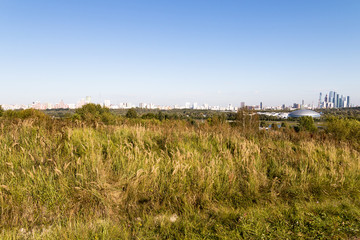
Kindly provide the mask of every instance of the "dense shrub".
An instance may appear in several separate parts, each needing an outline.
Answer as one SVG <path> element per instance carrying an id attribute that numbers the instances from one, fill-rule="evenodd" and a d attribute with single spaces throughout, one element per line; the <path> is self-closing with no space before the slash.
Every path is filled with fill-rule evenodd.
<path id="1" fill-rule="evenodd" d="M 343 118 L 333 116 L 329 116 L 326 121 L 327 123 L 327 129 L 326 127 L 327 132 L 339 140 L 345 140 L 354 141 L 360 143 L 360 122 L 359 120 Z"/>
<path id="2" fill-rule="evenodd" d="M 46 120 L 50 118 L 50 117 L 41 111 L 33 109 L 28 109 L 24 110 L 8 110 L 3 113 L 4 118 L 11 119 L 29 119 L 42 120 Z"/>
<path id="3" fill-rule="evenodd" d="M 78 120 L 80 119 L 86 122 L 87 122 L 93 123 L 102 122 L 106 124 L 111 124 L 115 123 L 115 116 L 111 113 L 109 109 L 98 104 L 87 104 L 85 105 L 81 107 L 83 108 L 76 109 L 74 116 L 73 114 L 73 119 L 77 119 Z"/>
<path id="4" fill-rule="evenodd" d="M 133 108 L 132 108 L 128 110 L 125 116 L 127 117 L 125 118 L 137 118 L 138 116 L 138 115 L 135 109 Z"/>
<path id="5" fill-rule="evenodd" d="M 300 131 L 306 131 L 311 132 L 313 133 L 317 131 L 317 128 L 314 122 L 314 121 L 313 117 L 309 116 L 303 116 L 298 119 L 299 126 L 298 126 Z"/>
<path id="6" fill-rule="evenodd" d="M 148 113 L 144 114 L 140 117 L 143 119 L 155 119 L 156 117 L 157 116 L 153 113 Z"/>

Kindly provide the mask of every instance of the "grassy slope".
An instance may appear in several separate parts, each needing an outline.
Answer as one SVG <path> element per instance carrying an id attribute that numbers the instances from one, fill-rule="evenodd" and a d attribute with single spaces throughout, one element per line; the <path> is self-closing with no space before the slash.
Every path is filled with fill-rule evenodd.
<path id="1" fill-rule="evenodd" d="M 360 235 L 360 155 L 358 150 L 350 144 L 317 139 L 307 135 L 279 132 L 266 132 L 255 134 L 246 134 L 225 124 L 217 127 L 193 127 L 182 121 L 170 121 L 159 124 L 148 121 L 145 126 L 128 123 L 122 125 L 93 128 L 66 125 L 56 121 L 40 125 L 30 119 L 16 123 L 0 121 L 0 237 L 7 239 L 29 238 L 40 239 L 123 239 L 134 238 L 147 239 L 170 238 L 185 239 L 288 238 L 347 238 Z"/>

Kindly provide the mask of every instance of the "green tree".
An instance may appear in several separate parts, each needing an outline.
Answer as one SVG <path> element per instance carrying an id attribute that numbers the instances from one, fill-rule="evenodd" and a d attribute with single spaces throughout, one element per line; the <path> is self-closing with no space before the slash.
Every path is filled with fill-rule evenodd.
<path id="1" fill-rule="evenodd" d="M 35 109 L 30 109 L 22 110 L 18 112 L 18 116 L 23 119 L 33 118 L 34 119 L 47 119 L 50 117 L 43 112 Z"/>
<path id="2" fill-rule="evenodd" d="M 126 117 L 129 118 L 137 118 L 138 116 L 138 115 L 135 109 L 133 108 L 132 108 L 128 110 L 126 114 Z"/>
<path id="3" fill-rule="evenodd" d="M 152 119 L 156 118 L 154 113 L 147 113 L 145 114 L 144 114 L 140 117 L 143 119 Z"/>
<path id="4" fill-rule="evenodd" d="M 299 130 L 307 131 L 312 132 L 316 132 L 317 130 L 317 128 L 314 122 L 314 119 L 310 116 L 303 116 L 305 117 L 300 117 L 298 121 L 299 121 Z"/>
<path id="5" fill-rule="evenodd" d="M 99 104 L 94 104 L 90 103 L 83 106 L 81 107 L 83 108 L 76 109 L 73 119 L 79 119 L 79 118 L 85 121 L 94 123 L 99 121 L 104 123 L 107 124 L 111 124 L 115 122 L 115 116 L 111 113 L 109 109 L 105 107 L 103 107 Z"/>
<path id="6" fill-rule="evenodd" d="M 157 115 L 158 120 L 163 121 L 165 117 L 163 113 L 160 111 L 159 111 Z"/>
<path id="7" fill-rule="evenodd" d="M 1 105 L 0 106 L 0 117 L 3 115 L 4 111 Z"/>
<path id="8" fill-rule="evenodd" d="M 8 110 L 3 112 L 2 115 L 4 118 L 11 119 L 34 119 L 38 121 L 44 121 L 49 119 L 50 117 L 43 112 L 39 110 L 34 109 L 30 108 L 32 109 L 20 110 Z"/>
<path id="9" fill-rule="evenodd" d="M 326 120 L 326 131 L 336 138 L 336 139 L 343 140 L 351 140 L 351 141 L 360 143 L 360 121 L 353 119 L 344 118 L 344 119 L 337 117 L 333 116 L 329 116 Z"/>

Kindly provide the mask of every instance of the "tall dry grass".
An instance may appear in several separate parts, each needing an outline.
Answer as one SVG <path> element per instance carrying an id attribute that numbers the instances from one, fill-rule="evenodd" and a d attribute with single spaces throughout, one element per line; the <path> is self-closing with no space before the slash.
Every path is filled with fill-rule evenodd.
<path id="1" fill-rule="evenodd" d="M 223 123 L 211 126 L 205 123 L 194 126 L 184 121 L 123 120 L 121 124 L 109 126 L 67 122 L 63 120 L 0 120 L 0 219 L 1 237 L 7 239 L 21 238 L 46 239 L 128 239 L 137 238 L 151 239 L 166 238 L 183 239 L 292 238 L 346 238 L 360 235 L 360 178 L 359 151 L 350 142 L 334 140 L 320 134 L 298 133 L 289 130 L 261 132 L 249 131 Z"/>

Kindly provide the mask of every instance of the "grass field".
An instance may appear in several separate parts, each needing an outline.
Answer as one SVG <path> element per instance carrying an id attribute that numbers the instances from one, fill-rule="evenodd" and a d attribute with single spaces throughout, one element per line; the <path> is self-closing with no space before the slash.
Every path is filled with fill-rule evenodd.
<path id="1" fill-rule="evenodd" d="M 35 118 L 11 119 L 3 117 L 0 122 L 0 239 L 340 239 L 356 239 L 360 237 L 360 141 L 358 137 L 350 140 L 336 138 L 334 134 L 323 132 L 318 133 L 296 132 L 291 129 L 272 131 L 261 131 L 231 126 L 227 123 L 210 124 L 206 122 L 194 124 L 181 120 L 156 120 L 122 119 L 112 124 L 90 124 L 80 121 Z"/>

